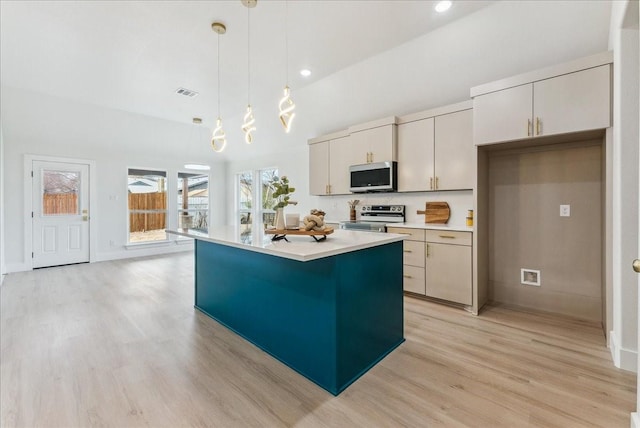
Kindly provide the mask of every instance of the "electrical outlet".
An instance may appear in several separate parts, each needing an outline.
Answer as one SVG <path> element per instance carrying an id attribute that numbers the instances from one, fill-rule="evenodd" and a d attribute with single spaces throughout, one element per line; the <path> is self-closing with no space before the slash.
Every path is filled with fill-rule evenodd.
<path id="1" fill-rule="evenodd" d="M 560 216 L 563 217 L 570 217 L 570 205 L 560 205 Z"/>

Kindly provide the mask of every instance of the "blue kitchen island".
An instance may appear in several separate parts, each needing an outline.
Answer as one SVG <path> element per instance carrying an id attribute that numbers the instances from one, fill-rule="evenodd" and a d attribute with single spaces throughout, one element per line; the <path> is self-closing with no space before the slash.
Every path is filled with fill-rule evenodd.
<path id="1" fill-rule="evenodd" d="M 337 230 L 324 242 L 316 242 L 307 236 L 291 236 L 288 241 L 273 242 L 262 231 L 244 232 L 232 227 L 206 231 L 183 229 L 167 232 L 195 239 L 195 307 L 259 347 L 336 396 L 403 342 L 403 235 Z"/>

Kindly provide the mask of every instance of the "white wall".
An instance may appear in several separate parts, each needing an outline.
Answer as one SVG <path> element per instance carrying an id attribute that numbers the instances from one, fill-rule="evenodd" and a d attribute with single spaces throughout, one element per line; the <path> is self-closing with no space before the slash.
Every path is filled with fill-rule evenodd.
<path id="1" fill-rule="evenodd" d="M 637 372 L 638 322 L 638 296 L 637 279 L 630 267 L 631 261 L 637 257 L 639 232 L 638 227 L 638 205 L 639 201 L 638 174 L 638 119 L 640 114 L 638 93 L 639 89 L 639 56 L 638 21 L 636 16 L 635 23 L 626 21 L 631 2 L 613 2 L 611 26 L 610 44 L 614 52 L 614 76 L 613 99 L 614 118 L 612 158 L 613 187 L 612 192 L 612 233 L 613 251 L 612 256 L 613 328 L 610 334 L 610 345 L 613 358 L 616 366 Z"/>
<path id="2" fill-rule="evenodd" d="M 473 204 L 471 192 L 441 192 L 358 196 L 302 197 L 297 195 L 308 192 L 308 150 L 305 144 L 309 138 L 344 129 L 349 126 L 392 115 L 402 115 L 469 99 L 469 90 L 473 86 L 535 69 L 560 63 L 607 50 L 610 6 L 608 2 L 571 1 L 567 2 L 499 2 L 442 28 L 347 68 L 292 93 L 297 106 L 297 114 L 291 134 L 284 134 L 280 127 L 272 125 L 272 111 L 258 111 L 255 116 L 262 119 L 253 146 L 240 145 L 234 154 L 246 160 L 230 162 L 228 181 L 240 170 L 275 166 L 288 175 L 299 191 L 295 196 L 303 201 L 298 207 L 302 214 L 310 208 L 324 208 L 330 221 L 348 218 L 347 199 L 361 199 L 365 203 L 398 203 L 407 205 L 408 221 L 425 221 L 414 212 L 423 208 L 426 201 L 448 201 L 452 207 L 452 224 L 463 224 L 466 212 Z M 267 153 L 262 141 L 280 141 L 284 149 Z M 228 202 L 234 201 L 232 194 L 227 197 Z"/>
<path id="3" fill-rule="evenodd" d="M 4 216 L 5 207 L 4 198 L 4 170 L 5 172 L 4 163 L 4 141 L 1 120 L 0 122 L 0 285 L 2 284 L 6 270 L 5 265 L 5 239 Z"/>
<path id="4" fill-rule="evenodd" d="M 2 87 L 2 120 L 4 135 L 4 161 L 3 176 L 7 184 L 4 197 L 11 204 L 3 204 L 6 224 L 4 238 L 6 244 L 11 246 L 12 251 L 6 254 L 6 267 L 9 272 L 27 269 L 29 265 L 24 259 L 23 192 L 23 159 L 26 154 L 95 160 L 97 173 L 97 194 L 91 196 L 97 199 L 97 212 L 91 213 L 97 224 L 97 252 L 92 259 L 99 260 L 137 256 L 185 249 L 185 246 L 170 246 L 131 250 L 124 249 L 127 238 L 127 167 L 145 167 L 167 170 L 169 176 L 174 177 L 186 162 L 211 164 L 211 224 L 226 224 L 225 212 L 221 207 L 224 202 L 226 166 L 217 162 L 209 147 L 208 131 L 203 129 L 199 134 L 193 131 L 195 125 L 185 125 L 125 112 L 72 102 L 64 99 L 8 87 Z"/>

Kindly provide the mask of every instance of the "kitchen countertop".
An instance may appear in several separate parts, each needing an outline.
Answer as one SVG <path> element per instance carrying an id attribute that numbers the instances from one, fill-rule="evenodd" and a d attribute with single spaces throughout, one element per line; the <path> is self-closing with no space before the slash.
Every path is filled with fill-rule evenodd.
<path id="1" fill-rule="evenodd" d="M 271 241 L 272 235 L 265 235 L 263 230 L 249 230 L 242 234 L 237 226 L 226 226 L 206 230 L 186 229 L 165 230 L 169 233 L 224 245 L 304 262 L 386 244 L 403 240 L 406 236 L 401 234 L 364 232 L 336 229 L 324 241 L 316 242 L 309 236 L 287 235 L 288 242 L 283 240 L 277 241 Z"/>
<path id="2" fill-rule="evenodd" d="M 465 225 L 451 225 L 443 224 L 421 223 L 388 223 L 384 225 L 387 227 L 395 227 L 417 229 L 442 230 L 454 231 L 467 232 L 473 232 L 473 228 Z"/>

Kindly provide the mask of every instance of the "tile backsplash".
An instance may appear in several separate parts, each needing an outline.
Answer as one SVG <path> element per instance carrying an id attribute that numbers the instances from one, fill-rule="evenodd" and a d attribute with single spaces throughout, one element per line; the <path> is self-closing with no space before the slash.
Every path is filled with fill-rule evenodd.
<path id="1" fill-rule="evenodd" d="M 316 196 L 310 198 L 311 208 L 318 208 L 326 212 L 326 221 L 337 222 L 349 219 L 349 210 L 348 201 L 356 199 L 360 201 L 358 208 L 358 221 L 359 219 L 359 206 L 366 205 L 383 204 L 387 205 L 396 204 L 405 205 L 406 222 L 415 223 L 424 223 L 424 215 L 417 214 L 417 210 L 424 210 L 426 202 L 444 201 L 450 205 L 451 215 L 448 224 L 458 226 L 465 225 L 467 211 L 473 208 L 473 190 L 463 190 L 461 191 L 395 193 L 372 193 L 329 196 Z"/>

